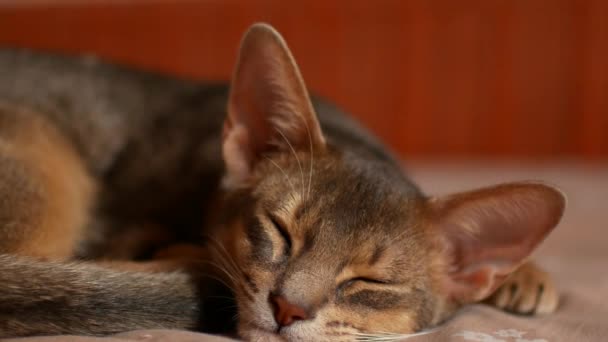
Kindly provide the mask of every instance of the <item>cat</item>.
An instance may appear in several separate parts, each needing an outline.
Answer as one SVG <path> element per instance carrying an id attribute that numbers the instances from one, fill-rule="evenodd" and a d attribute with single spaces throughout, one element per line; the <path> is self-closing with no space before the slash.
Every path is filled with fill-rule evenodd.
<path id="1" fill-rule="evenodd" d="M 268 24 L 257 23 L 245 33 L 230 86 L 177 79 L 101 62 L 91 57 L 69 57 L 16 49 L 0 49 L 0 230 L 0 336 L 71 334 L 104 335 L 132 329 L 161 328 L 204 330 L 222 314 L 206 301 L 217 284 L 227 287 L 238 312 L 235 329 L 241 339 L 259 341 L 347 341 L 376 337 L 395 338 L 436 326 L 467 304 L 483 301 L 515 313 L 537 314 L 555 311 L 559 297 L 551 278 L 527 258 L 559 222 L 565 207 L 565 196 L 557 188 L 538 182 L 507 183 L 442 197 L 427 196 L 407 177 L 398 160 L 378 140 L 329 103 L 310 96 L 291 53 L 281 35 Z M 151 246 L 136 247 L 143 240 Z"/>

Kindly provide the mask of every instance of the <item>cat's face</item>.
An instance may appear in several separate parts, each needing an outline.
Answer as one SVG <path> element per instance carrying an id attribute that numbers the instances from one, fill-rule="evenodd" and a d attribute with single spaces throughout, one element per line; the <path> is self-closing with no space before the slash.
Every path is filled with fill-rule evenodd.
<path id="1" fill-rule="evenodd" d="M 324 341 L 381 339 L 390 340 L 427 327 L 439 321 L 459 306 L 486 298 L 504 281 L 558 223 L 564 208 L 564 197 L 560 192 L 546 185 L 535 183 L 506 184 L 439 198 L 426 198 L 402 176 L 395 165 L 359 156 L 323 134 L 299 71 L 285 43 L 277 32 L 265 25 L 254 25 L 242 41 L 239 60 L 232 83 L 222 147 L 226 169 L 223 185 L 224 198 L 217 238 L 220 244 L 215 253 L 217 265 L 225 270 L 234 290 L 238 308 L 238 325 L 241 336 L 250 340 Z"/>
<path id="2" fill-rule="evenodd" d="M 241 209 L 237 219 L 229 223 L 233 237 L 228 248 L 237 268 L 238 283 L 235 287 L 240 334 L 251 340 L 264 336 L 280 336 L 289 340 L 339 341 L 386 333 L 409 333 L 432 324 L 438 303 L 431 278 L 433 261 L 421 222 L 420 194 L 413 188 L 385 179 L 381 168 L 344 158 L 338 153 L 325 153 L 312 160 L 309 155 L 300 153 L 297 159 L 292 155 L 278 156 L 259 165 L 254 176 L 255 187 L 230 195 L 238 199 L 230 204 Z"/>

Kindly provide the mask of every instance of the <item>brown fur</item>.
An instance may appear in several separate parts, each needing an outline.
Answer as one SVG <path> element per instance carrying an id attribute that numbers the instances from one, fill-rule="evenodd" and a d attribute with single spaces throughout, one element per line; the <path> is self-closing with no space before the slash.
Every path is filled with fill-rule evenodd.
<path id="1" fill-rule="evenodd" d="M 279 340 L 351 341 L 360 338 L 396 338 L 437 325 L 461 306 L 486 299 L 493 304 L 519 313 L 548 312 L 556 308 L 557 295 L 545 273 L 524 262 L 531 252 L 557 224 L 564 208 L 563 193 L 540 183 L 513 183 L 440 198 L 429 198 L 408 179 L 395 159 L 379 142 L 329 104 L 311 100 L 297 66 L 282 37 L 269 26 L 257 24 L 246 33 L 230 88 L 207 86 L 119 68 L 91 61 L 0 51 L 0 64 L 8 73 L 0 82 L 0 194 L 7 197 L 0 206 L 0 336 L 71 333 L 102 335 L 128 329 L 162 328 L 213 329 L 232 321 L 223 314 L 223 306 L 237 306 L 236 330 L 243 339 Z M 218 304 L 215 291 L 230 290 L 235 300 Z M 94 262 L 54 259 L 99 259 Z"/>
<path id="2" fill-rule="evenodd" d="M 15 196 L 6 200 L 7 204 L 1 207 L 3 220 L 0 224 L 3 236 L 0 248 L 1 252 L 53 259 L 71 257 L 83 234 L 83 228 L 88 218 L 94 193 L 94 183 L 85 166 L 68 141 L 48 122 L 42 117 L 20 109 L 0 108 L 0 117 L 2 132 L 2 138 L 0 146 L 0 156 L 4 161 L 0 182 L 4 196 Z"/>

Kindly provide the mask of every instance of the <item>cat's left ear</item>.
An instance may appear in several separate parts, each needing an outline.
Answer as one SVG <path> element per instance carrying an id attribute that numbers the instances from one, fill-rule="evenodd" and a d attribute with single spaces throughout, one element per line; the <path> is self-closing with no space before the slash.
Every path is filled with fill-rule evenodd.
<path id="1" fill-rule="evenodd" d="M 489 296 L 500 286 L 507 276 L 516 270 L 553 229 L 559 222 L 565 207 L 565 198 L 562 192 L 552 187 L 538 183 L 511 183 L 429 200 L 428 205 L 433 235 L 438 238 L 441 245 L 441 257 L 448 267 L 447 274 L 440 275 L 442 290 L 453 300 L 461 304 L 479 301 Z"/>
<path id="2" fill-rule="evenodd" d="M 263 155 L 269 152 L 311 151 L 324 148 L 325 141 L 305 85 L 294 59 L 284 40 L 278 32 L 267 24 L 254 24 L 245 34 L 241 44 L 237 65 L 232 81 L 228 109 L 228 115 L 224 125 L 223 152 L 228 182 L 234 184 L 246 182 L 253 168 Z"/>

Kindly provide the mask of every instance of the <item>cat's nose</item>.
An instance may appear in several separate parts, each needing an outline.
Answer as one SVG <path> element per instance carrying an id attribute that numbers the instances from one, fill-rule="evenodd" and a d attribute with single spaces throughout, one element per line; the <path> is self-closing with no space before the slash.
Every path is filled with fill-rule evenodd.
<path id="1" fill-rule="evenodd" d="M 309 318 L 309 315 L 305 309 L 297 305 L 290 302 L 284 297 L 280 295 L 269 294 L 269 301 L 273 309 L 275 320 L 280 327 L 288 326 L 299 320 L 305 320 Z"/>

